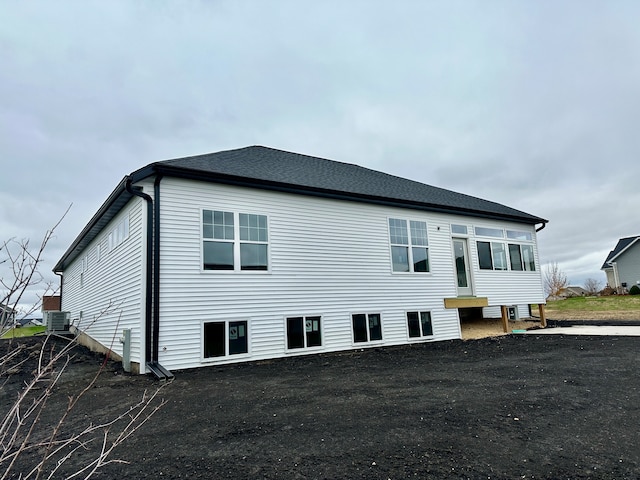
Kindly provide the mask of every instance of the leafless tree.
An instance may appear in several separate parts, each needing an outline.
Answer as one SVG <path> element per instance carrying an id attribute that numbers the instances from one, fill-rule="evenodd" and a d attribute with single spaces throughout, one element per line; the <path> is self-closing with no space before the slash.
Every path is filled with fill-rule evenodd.
<path id="1" fill-rule="evenodd" d="M 39 268 L 45 248 L 52 238 L 56 229 L 65 217 L 71 207 L 70 205 L 55 225 L 46 231 L 38 247 L 33 247 L 28 239 L 19 240 L 15 238 L 11 238 L 0 243 L 0 267 L 4 267 L 5 274 L 0 279 L 0 333 L 6 331 L 14 323 L 16 314 L 27 315 L 39 309 L 41 305 L 42 296 L 56 293 L 58 288 L 50 282 L 45 282 Z M 43 293 L 39 296 L 39 300 L 31 305 L 26 310 L 20 311 L 19 306 L 25 295 L 27 290 L 39 285 Z"/>
<path id="2" fill-rule="evenodd" d="M 567 277 L 556 262 L 546 264 L 543 275 L 544 288 L 547 295 L 553 297 L 558 296 L 568 285 L 568 281 Z"/>
<path id="3" fill-rule="evenodd" d="M 602 287 L 602 282 L 596 279 L 592 278 L 587 278 L 584 285 L 584 289 L 586 290 L 589 295 L 595 295 L 599 293 L 601 291 Z"/>
<path id="4" fill-rule="evenodd" d="M 160 386 L 151 393 L 141 392 L 141 398 L 111 419 L 95 422 L 89 419 L 87 425 L 68 423 L 79 400 L 94 386 L 105 366 L 105 361 L 87 386 L 69 398 L 65 407 L 59 409 L 57 420 L 52 423 L 43 421 L 43 414 L 62 374 L 69 366 L 76 340 L 72 338 L 58 341 L 51 334 L 41 337 L 41 342 L 32 342 L 30 347 L 24 342 L 14 342 L 3 348 L 0 357 L 0 385 L 5 391 L 10 377 L 19 374 L 27 378 L 15 391 L 15 402 L 2 402 L 0 409 L 0 480 L 8 478 L 33 479 L 70 478 L 90 478 L 103 466 L 120 460 L 111 458 L 114 449 L 136 432 L 165 402 L 159 398 Z M 0 264 L 8 273 L 0 279 L 0 333 L 12 326 L 14 315 L 29 288 L 40 286 L 47 293 L 55 292 L 55 287 L 45 282 L 38 269 L 44 252 L 56 229 L 68 211 L 46 232 L 39 246 L 32 248 L 29 241 L 11 239 L 0 243 Z M 92 321 L 99 321 L 100 317 L 116 308 L 116 304 L 111 303 Z M 22 315 L 40 309 L 41 295 L 37 304 L 22 310 Z M 70 466 L 70 460 L 82 452 L 82 465 Z M 92 453 L 87 457 L 88 450 Z"/>

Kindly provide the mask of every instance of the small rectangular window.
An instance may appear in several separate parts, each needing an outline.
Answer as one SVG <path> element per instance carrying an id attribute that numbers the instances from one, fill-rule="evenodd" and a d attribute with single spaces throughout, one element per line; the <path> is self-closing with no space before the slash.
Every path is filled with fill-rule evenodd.
<path id="1" fill-rule="evenodd" d="M 422 312 L 407 312 L 407 318 L 409 337 L 414 338 L 429 336 L 433 336 L 433 331 L 431 318 L 431 314 L 427 310 Z"/>
<path id="2" fill-rule="evenodd" d="M 381 319 L 380 314 L 354 314 L 352 317 L 352 321 L 354 340 L 355 343 L 360 343 L 383 340 L 382 339 Z"/>
<path id="3" fill-rule="evenodd" d="M 460 234 L 467 235 L 468 231 L 467 230 L 467 226 L 465 225 L 460 225 L 452 224 L 451 227 L 451 232 L 454 234 Z"/>
<path id="4" fill-rule="evenodd" d="M 229 355 L 248 354 L 248 334 L 246 321 L 233 321 L 229 322 L 223 321 L 221 322 L 206 322 L 204 325 L 204 336 L 203 340 L 204 346 L 204 358 L 223 357 Z"/>
<path id="5" fill-rule="evenodd" d="M 516 240 L 520 240 L 531 241 L 533 237 L 531 232 L 516 231 L 512 230 L 507 230 L 506 233 L 507 234 L 507 238 Z"/>
<path id="6" fill-rule="evenodd" d="M 108 235 L 108 243 L 109 251 L 111 251 L 117 247 L 121 244 L 128 238 L 129 234 L 129 217 L 125 215 L 125 218 L 118 223 L 110 232 Z"/>
<path id="7" fill-rule="evenodd" d="M 533 253 L 533 246 L 529 245 L 509 244 L 509 251 L 511 270 L 518 271 L 535 271 L 535 263 Z"/>
<path id="8" fill-rule="evenodd" d="M 309 317 L 291 317 L 286 319 L 287 337 L 287 349 L 293 349 L 315 347 L 322 345 L 321 338 L 321 317 L 317 316 L 311 316 Z"/>
<path id="9" fill-rule="evenodd" d="M 475 229 L 475 234 L 478 236 L 493 237 L 500 238 L 504 238 L 504 231 L 501 229 L 484 227 L 480 227 L 476 226 Z"/>

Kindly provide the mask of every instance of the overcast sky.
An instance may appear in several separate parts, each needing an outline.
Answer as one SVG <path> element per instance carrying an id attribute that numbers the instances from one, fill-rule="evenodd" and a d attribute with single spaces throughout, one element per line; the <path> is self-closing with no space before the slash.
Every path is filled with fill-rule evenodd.
<path id="1" fill-rule="evenodd" d="M 46 252 L 42 272 L 53 281 L 52 267 L 123 176 L 150 162 L 258 144 L 352 163 L 502 203 L 551 220 L 539 236 L 541 263 L 558 262 L 573 285 L 591 277 L 606 280 L 599 268 L 619 237 L 639 235 L 640 187 L 640 3 L 636 1 L 320 1 L 250 1 L 24 2 L 0 0 L 0 239 L 29 238 L 35 241 L 73 204 Z"/>

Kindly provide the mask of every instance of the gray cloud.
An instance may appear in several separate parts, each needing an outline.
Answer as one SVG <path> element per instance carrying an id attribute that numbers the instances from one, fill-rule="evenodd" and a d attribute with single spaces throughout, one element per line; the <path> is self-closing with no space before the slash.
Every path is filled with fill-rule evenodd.
<path id="1" fill-rule="evenodd" d="M 4 170 L 0 182 L 0 231 L 3 237 L 39 238 L 72 202 L 73 208 L 49 248 L 43 270 L 47 273 L 122 176 L 152 161 L 258 144 L 351 162 L 506 204 L 552 220 L 539 236 L 542 262 L 558 261 L 576 284 L 588 276 L 602 278 L 599 265 L 619 237 L 640 234 L 637 222 L 640 137 L 637 133 L 640 36 L 635 24 L 640 8 L 636 2 L 469 2 L 307 2 L 281 0 L 277 2 L 107 2 L 3 3 L 0 7 L 0 153 Z"/>

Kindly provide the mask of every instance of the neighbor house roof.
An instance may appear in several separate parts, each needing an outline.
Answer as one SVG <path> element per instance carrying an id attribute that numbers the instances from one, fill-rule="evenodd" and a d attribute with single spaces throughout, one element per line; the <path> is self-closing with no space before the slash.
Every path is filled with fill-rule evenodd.
<path id="1" fill-rule="evenodd" d="M 126 190 L 126 182 L 135 182 L 157 175 L 169 176 L 310 195 L 320 196 L 440 212 L 467 215 L 483 218 L 506 220 L 533 225 L 540 223 L 548 223 L 545 219 L 490 201 L 440 188 L 351 164 L 260 146 L 251 146 L 233 150 L 155 162 L 132 173 L 124 178 L 55 267 L 54 271 L 60 271 L 79 254 L 117 212 L 133 195 Z"/>
<path id="2" fill-rule="evenodd" d="M 640 236 L 633 236 L 631 237 L 621 238 L 618 242 L 615 247 L 608 255 L 606 259 L 601 268 L 603 270 L 612 268 L 611 262 L 612 262 L 625 251 L 632 246 L 636 242 L 640 241 Z"/>

